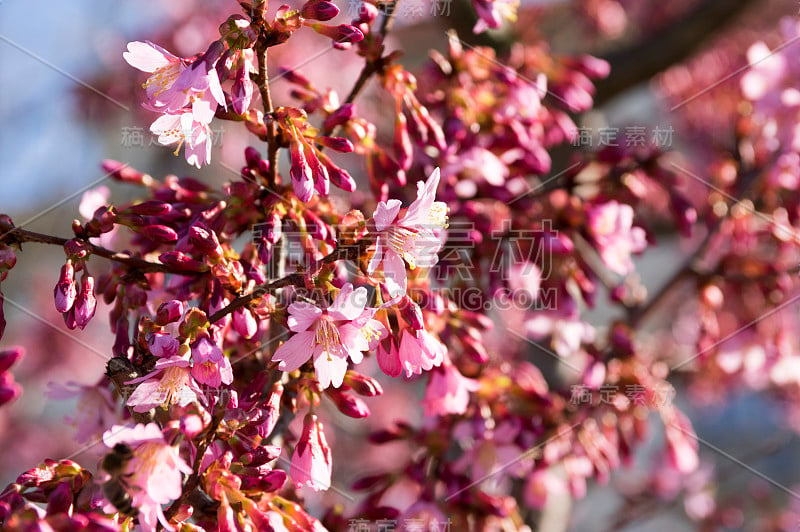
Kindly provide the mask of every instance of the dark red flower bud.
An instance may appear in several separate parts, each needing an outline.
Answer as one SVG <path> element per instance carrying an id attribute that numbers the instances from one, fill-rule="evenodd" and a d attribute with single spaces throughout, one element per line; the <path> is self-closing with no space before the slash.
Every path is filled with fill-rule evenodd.
<path id="1" fill-rule="evenodd" d="M 326 0 L 309 0 L 301 9 L 301 16 L 306 19 L 322 21 L 326 21 L 336 17 L 339 13 L 339 8 L 332 3 Z"/>
<path id="2" fill-rule="evenodd" d="M 245 465 L 255 467 L 260 466 L 277 458 L 281 453 L 281 446 L 267 445 L 257 447 L 241 456 L 240 461 Z"/>
<path id="3" fill-rule="evenodd" d="M 370 397 L 381 395 L 383 392 L 381 385 L 378 381 L 370 377 L 363 375 L 351 370 L 347 372 L 344 379 L 344 383 L 360 395 Z"/>
<path id="4" fill-rule="evenodd" d="M 196 260 L 181 252 L 177 251 L 169 251 L 159 255 L 159 259 L 162 263 L 180 271 L 202 272 L 208 270 L 209 266 L 203 262 Z"/>
<path id="5" fill-rule="evenodd" d="M 348 416 L 354 418 L 364 418 L 370 415 L 369 409 L 364 401 L 357 397 L 344 393 L 339 390 L 330 388 L 326 390 L 326 394 L 332 399 L 339 411 Z"/>
<path id="6" fill-rule="evenodd" d="M 163 326 L 169 323 L 175 322 L 181 318 L 186 308 L 186 303 L 178 300 L 171 300 L 161 304 L 158 309 L 155 322 L 158 326 Z"/>
<path id="7" fill-rule="evenodd" d="M 178 233 L 173 229 L 164 225 L 150 225 L 139 228 L 135 228 L 138 232 L 148 238 L 157 242 L 170 243 L 178 240 Z"/>
<path id="8" fill-rule="evenodd" d="M 260 152 L 256 148 L 248 146 L 245 150 L 245 156 L 246 162 L 248 167 L 252 169 L 257 169 L 259 164 L 263 159 Z"/>
<path id="9" fill-rule="evenodd" d="M 424 330 L 424 319 L 419 305 L 406 295 L 401 300 L 398 304 L 402 318 L 415 330 Z"/>
<path id="10" fill-rule="evenodd" d="M 198 222 L 189 229 L 189 240 L 200 252 L 214 259 L 220 259 L 224 252 L 215 233 L 203 223 Z"/>

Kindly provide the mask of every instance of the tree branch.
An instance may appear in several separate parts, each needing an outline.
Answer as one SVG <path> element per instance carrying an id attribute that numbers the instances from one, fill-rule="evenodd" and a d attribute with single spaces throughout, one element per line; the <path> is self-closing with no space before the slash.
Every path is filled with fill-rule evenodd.
<path id="1" fill-rule="evenodd" d="M 609 77 L 595 81 L 596 93 L 594 97 L 595 106 L 599 106 L 630 88 L 644 82 L 673 65 L 688 58 L 706 42 L 731 22 L 747 8 L 754 4 L 754 0 L 705 0 L 689 12 L 641 41 L 623 49 L 611 53 L 604 57 L 611 64 L 611 73 Z"/>

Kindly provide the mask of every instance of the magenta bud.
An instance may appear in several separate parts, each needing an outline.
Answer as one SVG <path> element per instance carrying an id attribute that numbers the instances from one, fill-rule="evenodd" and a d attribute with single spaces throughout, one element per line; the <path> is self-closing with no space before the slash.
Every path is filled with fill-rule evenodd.
<path id="1" fill-rule="evenodd" d="M 348 172 L 333 164 L 329 159 L 325 158 L 324 163 L 327 169 L 330 181 L 337 187 L 348 192 L 353 192 L 356 188 L 356 182 Z"/>
<path id="2" fill-rule="evenodd" d="M 316 138 L 316 141 L 320 144 L 338 152 L 349 153 L 353 151 L 354 149 L 352 142 L 347 139 L 339 137 L 331 137 L 321 136 Z"/>
<path id="3" fill-rule="evenodd" d="M 344 124 L 355 116 L 356 108 L 354 103 L 348 103 L 343 105 L 327 117 L 324 122 L 323 127 L 324 131 L 330 131 L 336 127 Z"/>
<path id="4" fill-rule="evenodd" d="M 149 200 L 129 207 L 124 211 L 134 214 L 144 216 L 160 216 L 172 212 L 173 208 L 171 204 L 153 200 Z"/>
<path id="5" fill-rule="evenodd" d="M 65 253 L 68 257 L 77 259 L 80 258 L 85 258 L 89 253 L 89 249 L 88 245 L 84 242 L 72 239 L 66 242 L 64 246 Z"/>
<path id="6" fill-rule="evenodd" d="M 64 320 L 65 324 L 68 329 L 73 330 L 77 327 L 77 322 L 75 316 L 75 306 L 68 311 L 61 314 Z"/>
<path id="7" fill-rule="evenodd" d="M 156 316 L 155 323 L 160 326 L 177 321 L 181 318 L 186 308 L 186 303 L 178 300 L 171 300 L 161 304 L 158 309 Z"/>
<path id="8" fill-rule="evenodd" d="M 349 25 L 343 24 L 336 26 L 331 26 L 319 23 L 315 23 L 311 25 L 313 30 L 320 34 L 330 38 L 337 43 L 353 43 L 358 42 L 364 39 L 364 34 L 356 27 Z"/>
<path id="9" fill-rule="evenodd" d="M 25 352 L 23 347 L 13 347 L 13 348 L 7 349 L 0 351 L 0 373 L 7 371 L 10 367 L 23 357 Z"/>
<path id="10" fill-rule="evenodd" d="M 312 172 L 301 147 L 299 142 L 296 141 L 291 143 L 290 149 L 291 161 L 290 175 L 292 179 L 294 194 L 303 202 L 307 202 L 312 198 L 314 182 L 311 176 Z"/>
<path id="11" fill-rule="evenodd" d="M 85 273 L 81 278 L 81 288 L 74 307 L 74 316 L 75 322 L 82 331 L 94 315 L 96 310 L 96 299 L 94 289 L 94 278 Z"/>
<path id="12" fill-rule="evenodd" d="M 73 496 L 69 481 L 64 481 L 59 483 L 57 487 L 48 494 L 47 501 L 47 506 L 46 510 L 48 515 L 64 514 L 68 513 L 71 509 L 73 501 Z"/>
<path id="13" fill-rule="evenodd" d="M 176 270 L 183 271 L 201 272 L 209 269 L 208 265 L 203 262 L 193 259 L 189 256 L 179 251 L 169 251 L 159 255 L 159 259 L 164 265 L 168 265 Z"/>
<path id="14" fill-rule="evenodd" d="M 322 21 L 326 21 L 336 17 L 339 13 L 339 8 L 329 1 L 323 0 L 309 0 L 301 9 L 301 16 L 306 19 Z"/>
<path id="15" fill-rule="evenodd" d="M 424 319 L 419 305 L 406 295 L 401 300 L 398 305 L 400 310 L 400 313 L 404 320 L 414 329 L 419 331 L 424 329 Z"/>
<path id="16" fill-rule="evenodd" d="M 204 426 L 202 418 L 196 414 L 187 414 L 189 415 L 181 416 L 179 429 L 189 440 L 193 439 L 204 430 Z"/>
<path id="17" fill-rule="evenodd" d="M 241 456 L 240 461 L 245 465 L 253 467 L 258 467 L 277 458 L 281 453 L 281 446 L 267 445 L 257 447 Z"/>
<path id="18" fill-rule="evenodd" d="M 215 233 L 203 223 L 198 222 L 189 229 L 189 240 L 200 252 L 214 259 L 220 259 L 223 255 L 223 250 Z"/>
<path id="19" fill-rule="evenodd" d="M 360 23 L 365 23 L 368 25 L 372 24 L 378 16 L 380 12 L 378 7 L 376 5 L 365 2 L 362 2 L 358 14 L 358 18 L 353 21 Z"/>
<path id="20" fill-rule="evenodd" d="M 248 70 L 246 65 L 242 65 L 237 72 L 236 77 L 231 90 L 231 95 L 232 105 L 234 112 L 241 115 L 246 113 L 249 109 L 254 91 L 253 84 L 250 80 Z"/>
<path id="21" fill-rule="evenodd" d="M 262 422 L 257 426 L 259 436 L 265 438 L 269 436 L 274 429 L 280 415 L 280 404 L 284 388 L 280 382 L 277 382 L 272 388 L 269 398 L 263 408 L 264 418 Z"/>
<path id="22" fill-rule="evenodd" d="M 285 78 L 289 82 L 300 86 L 308 90 L 313 92 L 314 88 L 310 81 L 306 78 L 293 70 L 286 68 L 280 68 L 280 77 Z"/>
<path id="23" fill-rule="evenodd" d="M 74 281 L 74 269 L 72 264 L 69 260 L 61 269 L 59 280 L 54 290 L 54 295 L 55 307 L 57 311 L 63 313 L 68 311 L 74 305 L 77 294 L 77 290 Z"/>
<path id="24" fill-rule="evenodd" d="M 274 211 L 270 214 L 270 218 L 266 228 L 266 233 L 263 235 L 269 243 L 274 244 L 280 240 L 282 236 L 282 221 L 279 214 Z"/>
<path id="25" fill-rule="evenodd" d="M 370 377 L 352 371 L 348 371 L 345 376 L 344 383 L 360 395 L 370 397 L 381 395 L 383 392 L 381 385 L 378 381 Z"/>
<path id="26" fill-rule="evenodd" d="M 241 308 L 233 312 L 232 319 L 232 325 L 235 331 L 245 339 L 251 339 L 258 332 L 258 322 L 252 312 L 248 309 Z"/>
<path id="27" fill-rule="evenodd" d="M 411 166 L 413 155 L 413 149 L 407 126 L 407 121 L 404 115 L 398 114 L 395 118 L 394 140 L 393 145 L 398 165 L 404 170 L 408 170 Z"/>
<path id="28" fill-rule="evenodd" d="M 261 154 L 256 148 L 249 146 L 245 150 L 245 156 L 246 162 L 248 167 L 252 169 L 258 169 L 259 163 L 263 161 Z"/>
<path id="29" fill-rule="evenodd" d="M 332 399 L 339 411 L 348 416 L 354 418 L 364 418 L 369 416 L 370 412 L 365 402 L 361 398 L 346 394 L 338 390 L 328 388 L 325 393 Z"/>
<path id="30" fill-rule="evenodd" d="M 462 342 L 466 353 L 476 362 L 480 364 L 484 364 L 488 362 L 489 356 L 482 342 L 467 333 L 466 335 L 459 337 Z"/>
<path id="31" fill-rule="evenodd" d="M 174 242 L 178 240 L 178 233 L 173 229 L 164 225 L 149 225 L 139 228 L 137 228 L 138 232 L 148 238 L 157 242 L 168 243 Z"/>
<path id="32" fill-rule="evenodd" d="M 151 186 L 155 183 L 152 177 L 136 170 L 129 166 L 120 162 L 106 158 L 101 164 L 102 169 L 114 179 L 118 181 L 133 184 Z"/>
<path id="33" fill-rule="evenodd" d="M 16 254 L 12 248 L 3 244 L 0 244 L 0 272 L 4 272 L 10 270 L 15 266 L 16 262 Z"/>

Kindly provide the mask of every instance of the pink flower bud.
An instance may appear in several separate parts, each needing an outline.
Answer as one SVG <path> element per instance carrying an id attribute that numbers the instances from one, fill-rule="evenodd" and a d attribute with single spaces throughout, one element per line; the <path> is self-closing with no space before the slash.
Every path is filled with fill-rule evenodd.
<path id="1" fill-rule="evenodd" d="M 245 339 L 252 339 L 258 331 L 258 322 L 252 312 L 248 309 L 240 308 L 233 312 L 232 319 L 232 325 L 235 331 Z"/>
<path id="2" fill-rule="evenodd" d="M 61 269 L 59 280 L 54 290 L 55 307 L 57 311 L 63 313 L 71 309 L 77 296 L 77 290 L 74 281 L 74 269 L 72 264 L 69 260 Z"/>
<path id="3" fill-rule="evenodd" d="M 362 23 L 371 24 L 375 21 L 378 16 L 380 12 L 377 6 L 366 2 L 362 2 L 358 14 L 358 18 L 354 20 L 354 24 L 355 22 Z"/>
<path id="4" fill-rule="evenodd" d="M 0 339 L 2 339 L 5 329 L 7 323 L 4 316 L 4 295 L 0 289 Z"/>
<path id="5" fill-rule="evenodd" d="M 390 337 L 380 343 L 377 349 L 377 359 L 380 369 L 387 375 L 393 377 L 397 377 L 401 375 L 402 369 L 398 350 L 393 339 Z"/>
<path id="6" fill-rule="evenodd" d="M 339 390 L 330 388 L 326 390 L 327 395 L 331 398 L 339 411 L 348 416 L 354 418 L 364 418 L 370 415 L 369 409 L 364 401 L 357 397 L 344 393 Z"/>
<path id="7" fill-rule="evenodd" d="M 163 326 L 169 323 L 175 322 L 181 318 L 186 308 L 186 303 L 178 300 L 170 300 L 160 305 L 157 312 L 155 323 L 160 326 Z"/>
<path id="8" fill-rule="evenodd" d="M 155 356 L 163 358 L 169 358 L 178 355 L 180 344 L 177 339 L 166 333 L 153 333 L 147 342 L 151 353 Z"/>
<path id="9" fill-rule="evenodd" d="M 326 118 L 323 124 L 323 130 L 330 131 L 336 127 L 344 124 L 350 120 L 355 116 L 356 108 L 354 103 L 347 103 L 340 107 Z"/>
<path id="10" fill-rule="evenodd" d="M 310 24 L 313 30 L 320 34 L 330 38 L 338 43 L 353 43 L 358 42 L 364 39 L 364 34 L 354 26 L 343 24 L 336 26 L 331 26 L 319 23 Z"/>
<path id="11" fill-rule="evenodd" d="M 14 364 L 22 358 L 25 352 L 24 348 L 20 347 L 14 347 L 0 351 L 0 373 L 4 373 Z"/>
<path id="12" fill-rule="evenodd" d="M 404 115 L 398 113 L 395 118 L 394 139 L 393 146 L 395 151 L 397 163 L 403 170 L 407 170 L 411 166 L 413 155 L 413 149 L 407 126 L 407 121 Z"/>
<path id="13" fill-rule="evenodd" d="M 266 438 L 272 433 L 280 415 L 280 404 L 284 388 L 282 384 L 279 382 L 273 386 L 269 397 L 263 410 L 264 418 L 257 427 L 259 436 Z"/>
<path id="14" fill-rule="evenodd" d="M 329 20 L 335 17 L 339 14 L 339 9 L 331 2 L 324 0 L 310 0 L 301 8 L 301 16 L 306 19 L 325 21 Z"/>
<path id="15" fill-rule="evenodd" d="M 232 107 L 235 113 L 240 114 L 245 114 L 249 109 L 254 91 L 253 84 L 250 80 L 247 65 L 242 65 L 237 72 L 236 77 L 231 90 Z"/>
<path id="16" fill-rule="evenodd" d="M 8 373 L 0 375 L 0 406 L 13 401 L 22 395 L 22 389 L 14 380 L 11 374 Z"/>
<path id="17" fill-rule="evenodd" d="M 291 161 L 290 175 L 292 179 L 294 194 L 303 202 L 308 202 L 312 197 L 314 183 L 312 177 L 312 172 L 301 147 L 300 142 L 296 141 L 291 143 L 290 149 Z"/>
<path id="18" fill-rule="evenodd" d="M 196 414 L 187 414 L 189 415 L 182 416 L 180 420 L 180 430 L 189 440 L 193 439 L 205 429 L 202 418 Z"/>
<path id="19" fill-rule="evenodd" d="M 208 265 L 200 261 L 193 259 L 189 256 L 179 251 L 169 251 L 159 255 L 159 259 L 162 263 L 180 271 L 186 271 L 201 272 L 209 269 Z"/>
<path id="20" fill-rule="evenodd" d="M 96 310 L 96 299 L 94 289 L 94 278 L 85 273 L 81 279 L 81 289 L 79 293 L 74 307 L 75 321 L 78 326 L 82 331 L 94 315 Z"/>
<path id="21" fill-rule="evenodd" d="M 280 215 L 274 211 L 269 215 L 269 219 L 266 226 L 266 232 L 262 235 L 269 243 L 274 244 L 280 240 L 282 235 L 282 221 Z"/>
<path id="22" fill-rule="evenodd" d="M 348 192 L 353 192 L 356 188 L 356 182 L 348 172 L 335 165 L 326 157 L 322 160 L 327 169 L 330 180 L 336 187 Z"/>
<path id="23" fill-rule="evenodd" d="M 120 162 L 111 159 L 107 159 L 101 162 L 102 169 L 114 179 L 118 181 L 133 184 L 137 184 L 145 186 L 151 186 L 155 183 L 152 177 L 136 170 L 129 166 Z"/>
<path id="24" fill-rule="evenodd" d="M 344 383 L 360 395 L 370 397 L 381 395 L 383 392 L 381 385 L 378 381 L 370 377 L 352 371 L 348 371 L 345 376 Z"/>
<path id="25" fill-rule="evenodd" d="M 315 139 L 318 143 L 333 150 L 344 153 L 351 153 L 354 149 L 353 144 L 347 139 L 339 137 L 334 137 L 320 136 Z"/>
<path id="26" fill-rule="evenodd" d="M 149 225 L 137 229 L 139 233 L 152 240 L 163 243 L 170 243 L 178 240 L 178 233 L 173 229 L 164 225 Z"/>
<path id="27" fill-rule="evenodd" d="M 200 252 L 214 259 L 220 259 L 223 255 L 223 250 L 215 233 L 203 223 L 198 222 L 189 229 L 189 240 Z"/>
<path id="28" fill-rule="evenodd" d="M 263 160 L 260 152 L 255 148 L 248 146 L 245 150 L 245 156 L 246 162 L 248 167 L 252 169 L 257 169 L 259 165 Z"/>

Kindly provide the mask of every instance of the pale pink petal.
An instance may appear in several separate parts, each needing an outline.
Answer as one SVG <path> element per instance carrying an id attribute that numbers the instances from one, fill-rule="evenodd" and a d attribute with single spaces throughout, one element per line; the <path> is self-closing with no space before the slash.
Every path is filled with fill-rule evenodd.
<path id="1" fill-rule="evenodd" d="M 365 309 L 367 301 L 367 290 L 363 287 L 354 290 L 352 284 L 346 283 L 342 288 L 328 309 L 330 316 L 337 320 L 353 320 L 359 316 Z"/>
<path id="2" fill-rule="evenodd" d="M 153 72 L 157 69 L 166 66 L 172 61 L 178 61 L 177 57 L 158 46 L 149 42 L 144 42 L 134 41 L 127 44 L 128 51 L 123 53 L 124 59 L 133 67 L 146 72 Z"/>
<path id="3" fill-rule="evenodd" d="M 394 199 L 390 199 L 385 202 L 382 201 L 378 203 L 373 215 L 377 231 L 382 231 L 392 224 L 396 219 L 401 207 L 402 203 L 400 200 Z"/>
<path id="4" fill-rule="evenodd" d="M 376 239 L 375 248 L 375 252 L 369 261 L 367 270 L 370 275 L 374 273 L 382 261 L 384 256 L 384 245 L 383 241 L 385 237 L 379 235 Z"/>
<path id="5" fill-rule="evenodd" d="M 391 250 L 387 249 L 384 254 L 383 267 L 385 279 L 385 285 L 391 297 L 396 297 L 405 293 L 407 285 L 407 277 L 405 263 L 400 255 Z"/>
<path id="6" fill-rule="evenodd" d="M 280 371 L 293 371 L 298 368 L 310 358 L 316 335 L 312 332 L 298 332 L 278 348 L 272 360 L 280 362 L 279 367 Z"/>
<path id="7" fill-rule="evenodd" d="M 336 354 L 322 352 L 318 349 L 314 354 L 315 358 L 314 363 L 317 379 L 324 390 L 331 384 L 336 388 L 341 386 L 348 366 L 347 359 L 336 355 Z"/>
<path id="8" fill-rule="evenodd" d="M 295 302 L 288 306 L 289 315 L 287 322 L 290 329 L 295 332 L 302 332 L 307 330 L 322 314 L 322 310 L 315 305 L 305 302 Z"/>

